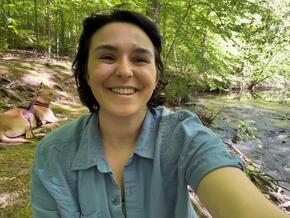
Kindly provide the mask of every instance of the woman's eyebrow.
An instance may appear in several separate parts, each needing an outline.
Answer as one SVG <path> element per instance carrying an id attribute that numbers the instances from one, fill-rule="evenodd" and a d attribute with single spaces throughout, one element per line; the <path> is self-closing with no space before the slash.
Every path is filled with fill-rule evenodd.
<path id="1" fill-rule="evenodd" d="M 117 51 L 118 50 L 117 47 L 114 46 L 109 44 L 102 44 L 98 46 L 93 50 L 97 51 L 100 50 L 104 50 Z"/>
<path id="2" fill-rule="evenodd" d="M 139 53 L 144 54 L 150 56 L 154 57 L 153 56 L 153 54 L 149 49 L 143 48 L 136 48 L 135 50 L 134 48 L 134 53 Z"/>
<path id="3" fill-rule="evenodd" d="M 117 51 L 118 49 L 118 48 L 112 45 L 108 44 L 103 44 L 99 45 L 93 50 L 97 51 L 102 50 Z M 135 49 L 132 51 L 135 53 L 147 54 L 145 55 L 153 56 L 153 54 L 150 50 L 145 48 L 140 47 Z"/>

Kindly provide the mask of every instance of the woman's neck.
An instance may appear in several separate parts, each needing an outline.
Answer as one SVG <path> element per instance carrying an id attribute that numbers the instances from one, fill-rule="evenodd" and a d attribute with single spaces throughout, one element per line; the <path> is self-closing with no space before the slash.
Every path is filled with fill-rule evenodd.
<path id="1" fill-rule="evenodd" d="M 112 149 L 117 150 L 130 149 L 135 148 L 141 127 L 145 118 L 147 109 L 143 111 L 130 117 L 119 117 L 117 118 L 106 113 L 103 113 L 101 109 L 99 112 L 99 124 L 103 142 L 104 146 L 110 146 Z"/>

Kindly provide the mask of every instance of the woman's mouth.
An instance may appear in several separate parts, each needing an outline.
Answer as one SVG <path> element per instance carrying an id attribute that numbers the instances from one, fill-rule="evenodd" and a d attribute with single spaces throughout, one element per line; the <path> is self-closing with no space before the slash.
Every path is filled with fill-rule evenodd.
<path id="1" fill-rule="evenodd" d="M 137 90 L 133 88 L 110 88 L 110 90 L 114 93 L 121 95 L 130 95 L 134 94 Z"/>

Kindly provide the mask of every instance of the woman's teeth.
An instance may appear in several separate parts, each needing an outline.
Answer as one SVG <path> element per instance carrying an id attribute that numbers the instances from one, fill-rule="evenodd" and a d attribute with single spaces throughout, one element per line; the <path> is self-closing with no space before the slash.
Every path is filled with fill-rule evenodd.
<path id="1" fill-rule="evenodd" d="M 117 94 L 124 95 L 130 95 L 136 92 L 135 89 L 131 88 L 112 88 L 111 91 Z"/>

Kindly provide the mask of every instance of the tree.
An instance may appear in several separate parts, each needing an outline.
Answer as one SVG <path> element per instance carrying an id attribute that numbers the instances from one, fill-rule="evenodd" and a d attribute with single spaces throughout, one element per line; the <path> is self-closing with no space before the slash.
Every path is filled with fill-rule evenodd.
<path id="1" fill-rule="evenodd" d="M 198 0 L 112 0 L 25 0 L 19 1 L 11 0 L 2 0 L 0 7 L 0 25 L 1 31 L 0 40 L 2 48 L 30 48 L 46 51 L 48 55 L 61 55 L 73 57 L 76 51 L 79 36 L 82 26 L 82 20 L 93 12 L 117 8 L 139 11 L 148 15 L 159 25 L 163 36 L 163 57 L 169 77 L 174 81 L 186 81 L 186 92 L 190 93 L 192 89 L 205 90 L 223 90 L 243 86 L 252 89 L 256 86 L 281 74 L 286 78 L 289 65 L 288 53 L 289 49 L 289 19 L 286 0 L 280 1 L 260 0 L 254 1 L 250 0 L 230 1 L 218 0 L 212 1 L 206 0 L 202 1 Z M 185 93 L 181 83 L 175 87 L 183 90 L 178 93 Z"/>

